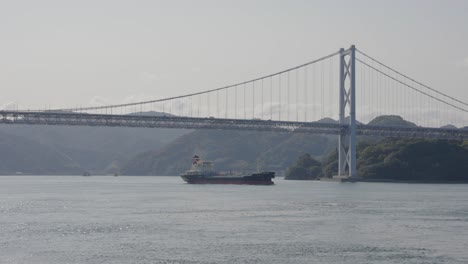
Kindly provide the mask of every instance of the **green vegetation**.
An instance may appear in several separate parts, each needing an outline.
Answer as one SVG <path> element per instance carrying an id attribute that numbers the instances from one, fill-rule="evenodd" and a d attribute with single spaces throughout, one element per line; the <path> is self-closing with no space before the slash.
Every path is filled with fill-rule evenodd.
<path id="1" fill-rule="evenodd" d="M 358 144 L 357 151 L 357 174 L 364 179 L 375 180 L 405 181 L 414 182 L 468 182 L 468 141 L 460 142 L 436 140 L 408 139 L 389 139 L 378 141 L 363 141 Z M 337 153 L 336 150 L 323 160 L 321 167 L 321 172 L 314 175 L 322 175 L 325 177 L 331 177 L 337 174 Z M 310 178 L 310 172 L 303 169 L 305 156 L 301 156 L 298 161 L 294 166 L 290 167 L 291 176 L 286 179 L 295 179 Z M 316 171 L 319 166 L 314 163 L 314 168 Z"/>
<path id="2" fill-rule="evenodd" d="M 322 176 L 322 170 L 321 163 L 310 156 L 310 154 L 305 154 L 300 156 L 296 163 L 287 170 L 285 177 L 285 179 L 292 180 L 313 180 L 318 178 Z"/>
<path id="3" fill-rule="evenodd" d="M 385 139 L 377 144 L 363 143 L 358 146 L 358 175 L 365 178 L 376 179 L 384 179 L 402 181 L 426 181 L 430 182 L 445 181 L 468 181 L 468 148 L 465 142 L 453 142 L 438 140 L 403 139 L 399 140 L 391 139 Z"/>
<path id="4" fill-rule="evenodd" d="M 376 137 L 362 137 L 360 142 L 357 147 L 357 172 L 358 176 L 368 180 L 378 180 L 420 182 L 468 182 L 468 141 L 460 142 L 437 140 L 409 139 L 396 139 Z M 321 171 L 314 174 L 326 177 L 331 177 L 337 175 L 338 161 L 338 155 L 336 149 L 322 160 L 321 165 L 314 165 L 314 171 L 320 167 Z M 367 124 L 371 125 L 401 127 L 416 127 L 415 124 L 405 120 L 402 117 L 393 115 L 378 116 Z M 293 179 L 314 178 L 305 166 L 301 165 L 305 156 L 301 156 L 298 162 L 289 168 L 288 172 L 287 179 Z M 455 128 L 448 125 L 447 128 Z"/>

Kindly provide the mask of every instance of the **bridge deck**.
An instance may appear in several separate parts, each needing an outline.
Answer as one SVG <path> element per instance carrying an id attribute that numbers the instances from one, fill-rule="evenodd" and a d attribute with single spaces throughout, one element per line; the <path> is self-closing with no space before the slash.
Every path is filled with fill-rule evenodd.
<path id="1" fill-rule="evenodd" d="M 313 122 L 303 122 L 250 119 L 252 120 L 236 119 L 200 118 L 169 116 L 125 115 L 97 114 L 78 113 L 68 112 L 40 112 L 18 111 L 0 111 L 0 124 L 25 125 L 50 125 L 73 126 L 92 126 L 125 127 L 167 128 L 190 129 L 218 129 L 241 130 L 249 130 L 279 132 L 296 133 L 307 133 L 336 135 L 347 132 L 348 126 L 335 123 Z M 417 127 L 394 127 L 361 125 L 357 125 L 357 135 L 393 137 L 400 138 L 427 138 L 457 140 L 468 140 L 468 129 L 449 129 Z"/>

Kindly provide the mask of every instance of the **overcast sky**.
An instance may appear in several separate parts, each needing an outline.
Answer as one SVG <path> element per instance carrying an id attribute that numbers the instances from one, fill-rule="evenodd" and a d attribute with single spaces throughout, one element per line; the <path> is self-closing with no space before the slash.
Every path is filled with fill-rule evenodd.
<path id="1" fill-rule="evenodd" d="M 116 103 L 170 96 L 214 88 L 273 72 L 317 58 L 353 44 L 362 50 L 424 83 L 468 102 L 468 1 L 436 1 L 418 0 L 367 1 L 257 0 L 240 1 L 204 0 L 191 1 L 83 0 L 78 1 L 50 0 L 33 1 L 13 0 L 0 0 L 0 105 L 12 102 L 32 108 L 50 105 L 56 107 L 86 105 L 97 102 Z"/>

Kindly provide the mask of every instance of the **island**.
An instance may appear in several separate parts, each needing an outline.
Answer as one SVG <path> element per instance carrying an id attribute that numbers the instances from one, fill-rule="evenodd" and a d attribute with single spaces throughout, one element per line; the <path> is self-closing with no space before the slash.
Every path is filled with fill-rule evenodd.
<path id="1" fill-rule="evenodd" d="M 357 175 L 364 181 L 388 181 L 403 182 L 468 183 L 468 141 L 452 141 L 436 140 L 414 139 L 399 139 L 388 138 L 380 140 L 364 140 L 359 142 L 357 148 Z M 311 180 L 325 178 L 330 178 L 337 174 L 337 169 L 338 157 L 336 150 L 321 161 L 317 161 L 307 154 L 300 156 L 296 162 L 288 168 L 285 179 L 294 180 Z"/>

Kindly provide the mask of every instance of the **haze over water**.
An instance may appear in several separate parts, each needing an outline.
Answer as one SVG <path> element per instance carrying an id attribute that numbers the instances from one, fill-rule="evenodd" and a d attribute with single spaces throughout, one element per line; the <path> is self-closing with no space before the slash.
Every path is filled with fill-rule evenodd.
<path id="1" fill-rule="evenodd" d="M 0 263 L 468 263 L 468 185 L 363 183 L 349 184 L 276 180 L 276 186 L 198 185 L 184 184 L 179 177 L 105 177 L 7 176 L 0 179 Z"/>

